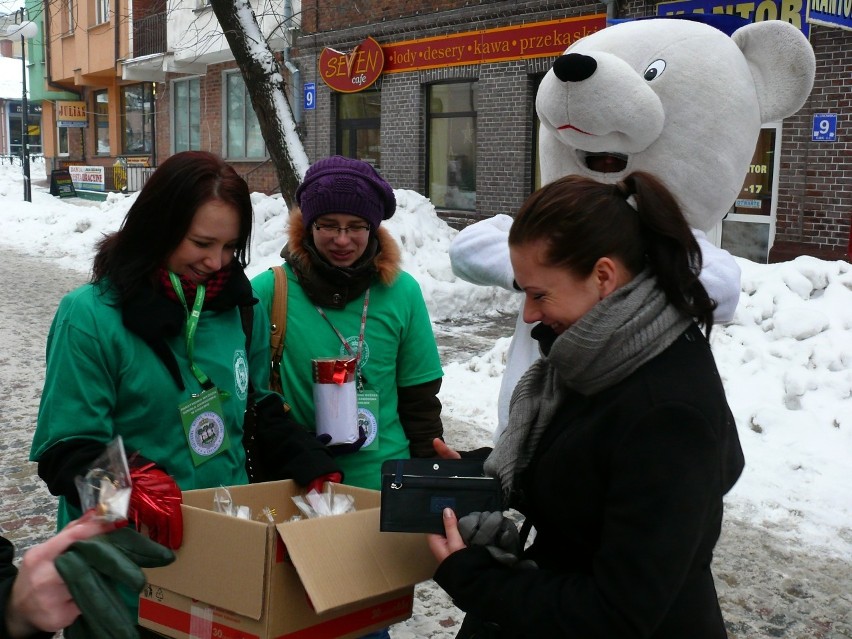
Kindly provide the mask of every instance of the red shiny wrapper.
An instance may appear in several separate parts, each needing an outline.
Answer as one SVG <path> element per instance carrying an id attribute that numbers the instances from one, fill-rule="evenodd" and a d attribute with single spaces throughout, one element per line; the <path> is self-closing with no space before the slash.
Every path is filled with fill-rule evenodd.
<path id="1" fill-rule="evenodd" d="M 354 358 L 343 359 L 335 358 L 321 358 L 312 360 L 312 365 L 313 379 L 314 383 L 327 384 L 342 384 L 355 381 L 356 367 L 357 360 Z"/>

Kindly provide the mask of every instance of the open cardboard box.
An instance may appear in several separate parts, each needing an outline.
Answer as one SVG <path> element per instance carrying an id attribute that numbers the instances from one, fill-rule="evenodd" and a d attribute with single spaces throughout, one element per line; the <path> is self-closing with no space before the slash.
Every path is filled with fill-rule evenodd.
<path id="1" fill-rule="evenodd" d="M 184 539 L 175 562 L 167 567 L 145 570 L 148 583 L 140 596 L 139 624 L 156 632 L 179 639 L 285 639 L 355 638 L 411 616 L 414 584 L 431 578 L 436 566 L 423 535 L 379 532 L 380 492 L 335 484 L 333 490 L 354 496 L 356 511 L 341 515 L 274 524 L 228 516 L 213 511 L 214 488 L 183 492 Z M 303 493 L 292 480 L 229 487 L 234 504 L 249 506 L 255 518 L 266 506 L 275 509 L 275 522 L 284 522 L 299 512 L 291 498 Z"/>

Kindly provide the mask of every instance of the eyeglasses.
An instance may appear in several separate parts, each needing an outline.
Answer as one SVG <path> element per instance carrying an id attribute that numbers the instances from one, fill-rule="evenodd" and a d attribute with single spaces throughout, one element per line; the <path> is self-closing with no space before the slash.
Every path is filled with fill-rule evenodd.
<path id="1" fill-rule="evenodd" d="M 344 227 L 334 225 L 314 223 L 314 227 L 319 234 L 323 237 L 332 238 L 336 238 L 341 232 L 354 238 L 360 238 L 370 232 L 370 226 L 366 225 L 355 225 Z"/>

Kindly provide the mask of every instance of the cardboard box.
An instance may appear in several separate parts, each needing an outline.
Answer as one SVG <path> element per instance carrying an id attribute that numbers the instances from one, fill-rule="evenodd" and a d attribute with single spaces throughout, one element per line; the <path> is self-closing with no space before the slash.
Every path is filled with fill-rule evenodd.
<path id="1" fill-rule="evenodd" d="M 140 597 L 139 624 L 168 637 L 183 639 L 289 639 L 356 638 L 411 616 L 414 584 L 431 578 L 436 566 L 423 535 L 379 532 L 380 492 L 335 484 L 335 490 L 355 497 L 356 513 L 274 524 L 228 516 L 213 511 L 214 489 L 185 491 L 183 504 L 184 538 L 175 562 L 167 567 L 145 570 L 148 582 Z M 302 491 L 290 480 L 229 488 L 234 504 L 250 506 L 255 517 L 266 507 L 275 508 L 275 522 L 285 522 L 298 511 L 291 498 Z"/>

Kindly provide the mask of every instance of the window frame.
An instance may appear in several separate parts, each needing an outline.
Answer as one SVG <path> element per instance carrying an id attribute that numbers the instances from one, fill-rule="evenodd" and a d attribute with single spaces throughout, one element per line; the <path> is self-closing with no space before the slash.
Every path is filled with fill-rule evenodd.
<path id="1" fill-rule="evenodd" d="M 222 123 L 222 156 L 229 161 L 239 161 L 254 162 L 267 160 L 269 155 L 256 115 L 253 110 L 247 88 L 239 69 L 230 69 L 222 72 Z M 238 77 L 242 83 L 243 92 L 242 133 L 242 146 L 244 155 L 231 155 L 231 112 L 230 108 L 231 86 L 230 79 L 234 76 Z M 258 133 L 263 146 L 263 151 L 261 155 L 248 155 L 247 150 L 249 146 L 249 130 L 248 125 L 251 118 L 258 124 Z M 251 112 L 250 116 L 246 117 Z"/>
<path id="2" fill-rule="evenodd" d="M 479 96 L 477 79 L 461 79 L 444 82 L 437 82 L 426 86 L 425 139 L 425 186 L 426 196 L 434 202 L 432 188 L 432 144 L 433 120 L 446 120 L 468 118 L 472 120 L 473 139 L 472 143 L 473 155 L 472 159 L 474 183 L 473 190 L 473 204 L 472 208 L 434 204 L 438 210 L 451 210 L 475 212 L 477 195 L 476 184 L 477 160 L 477 140 L 478 104 Z M 469 85 L 472 97 L 473 111 L 451 111 L 436 113 L 432 111 L 432 91 L 437 87 L 464 84 Z"/>
<path id="3" fill-rule="evenodd" d="M 201 105 L 202 101 L 201 90 L 201 76 L 196 76 L 171 80 L 171 111 L 172 133 L 171 145 L 173 153 L 189 150 L 201 150 Z M 177 116 L 179 111 L 178 96 L 179 87 L 187 86 L 186 107 L 188 124 L 187 128 L 189 132 L 187 148 L 178 147 L 177 131 L 181 128 Z M 197 99 L 193 109 L 192 91 L 190 86 L 194 83 L 198 86 Z M 196 118 L 197 132 L 197 138 L 193 141 L 193 114 Z"/>

